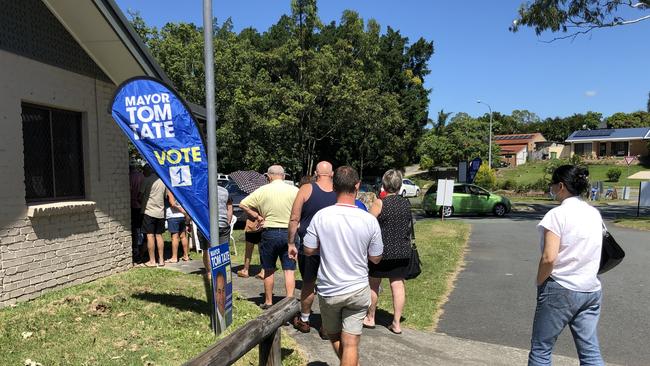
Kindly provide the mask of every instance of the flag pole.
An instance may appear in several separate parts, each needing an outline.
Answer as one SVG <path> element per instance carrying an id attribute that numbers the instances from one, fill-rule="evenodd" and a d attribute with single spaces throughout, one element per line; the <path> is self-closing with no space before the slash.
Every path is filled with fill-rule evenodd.
<path id="1" fill-rule="evenodd" d="M 204 49 L 205 75 L 206 112 L 207 122 L 206 126 L 207 142 L 208 168 L 208 174 L 210 237 L 210 247 L 215 247 L 219 245 L 218 217 L 218 197 L 217 174 L 218 169 L 217 162 L 216 135 L 215 90 L 214 79 L 213 23 L 212 0 L 203 0 L 203 15 Z M 208 272 L 212 268 L 206 268 L 206 274 L 204 278 L 208 302 L 210 303 L 211 313 L 211 322 L 213 326 L 213 331 L 217 331 L 213 302 L 214 300 L 212 294 L 211 285 L 208 280 Z"/>

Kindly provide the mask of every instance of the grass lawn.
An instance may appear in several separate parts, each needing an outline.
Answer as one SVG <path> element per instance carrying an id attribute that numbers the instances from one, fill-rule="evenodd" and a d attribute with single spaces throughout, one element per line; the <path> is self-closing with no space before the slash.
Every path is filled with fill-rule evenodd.
<path id="1" fill-rule="evenodd" d="M 402 326 L 422 330 L 434 328 L 437 321 L 439 308 L 446 298 L 452 287 L 452 282 L 462 260 L 467 241 L 469 237 L 469 225 L 456 220 L 443 222 L 432 219 L 418 221 L 415 227 L 418 249 L 422 265 L 422 274 L 416 279 L 406 281 L 406 304 L 403 314 L 405 321 Z M 378 312 L 377 317 L 381 316 L 382 310 L 389 313 L 392 320 L 392 300 L 388 279 L 382 281 L 382 291 L 379 296 Z"/>
<path id="2" fill-rule="evenodd" d="M 616 225 L 629 228 L 640 230 L 650 231 L 650 217 L 642 217 L 640 218 L 625 218 L 617 219 L 614 221 Z"/>
<path id="3" fill-rule="evenodd" d="M 512 168 L 503 168 L 498 171 L 497 176 L 500 182 L 510 179 L 520 184 L 533 184 L 544 176 L 543 168 L 547 165 L 548 161 L 542 162 L 534 162 L 528 163 Z M 627 166 L 623 165 L 613 165 L 595 164 L 593 165 L 588 165 L 590 176 L 590 181 L 604 181 L 606 185 L 621 187 L 625 184 L 625 178 L 627 175 Z M 619 167 L 622 171 L 622 175 L 618 182 L 607 182 L 606 172 L 612 167 Z M 648 170 L 641 165 L 632 165 L 629 169 L 630 175 L 642 170 Z M 634 181 L 633 185 L 638 185 L 638 181 Z"/>
<path id="4" fill-rule="evenodd" d="M 201 277 L 160 269 L 138 268 L 92 282 L 49 293 L 31 301 L 0 310 L 0 342 L 3 350 L 0 354 L 0 365 L 23 365 L 27 358 L 46 365 L 179 365 L 205 350 L 215 339 L 210 328 L 205 291 Z M 234 294 L 234 323 L 228 330 L 233 330 L 262 313 L 258 307 Z M 283 365 L 301 365 L 305 362 L 292 339 L 286 335 L 282 338 L 283 352 Z M 236 364 L 241 365 L 257 364 L 257 347 Z"/>

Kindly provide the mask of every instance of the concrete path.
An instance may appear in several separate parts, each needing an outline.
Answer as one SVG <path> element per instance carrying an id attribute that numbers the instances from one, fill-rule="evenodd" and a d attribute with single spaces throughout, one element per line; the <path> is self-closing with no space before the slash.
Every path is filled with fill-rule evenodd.
<path id="1" fill-rule="evenodd" d="M 473 225 L 464 271 L 460 273 L 450 298 L 443 308 L 444 312 L 438 325 L 438 331 L 461 338 L 521 348 L 528 347 L 535 304 L 535 292 L 534 281 L 540 252 L 538 235 L 535 227 L 546 210 L 536 212 L 513 214 L 506 218 L 500 219 L 489 217 L 466 217 L 461 219 Z M 628 254 L 625 261 L 618 267 L 601 277 L 603 285 L 603 307 L 599 328 L 599 335 L 603 356 L 607 361 L 630 365 L 650 365 L 650 349 L 647 342 L 650 337 L 650 285 L 648 264 L 650 260 L 650 233 L 617 227 L 608 221 L 607 226 Z M 570 332 L 567 328 L 558 340 L 555 353 L 575 358 L 576 352 Z M 630 207 L 599 207 L 604 217 L 609 219 L 629 214 Z"/>
<path id="2" fill-rule="evenodd" d="M 391 366 L 402 366 L 406 364 L 419 365 L 438 365 L 445 366 L 482 365 L 499 366 L 524 365 L 527 361 L 527 350 L 458 338 L 439 333 L 418 331 L 407 329 L 407 321 L 404 325 L 402 335 L 395 335 L 379 324 L 376 329 L 365 329 L 361 340 L 360 351 L 362 365 Z M 316 327 L 308 334 L 301 333 L 288 325 L 284 330 L 297 341 L 311 366 L 330 365 L 338 365 L 339 363 L 328 341 L 321 340 Z M 256 304 L 261 303 L 263 290 L 262 281 L 252 277 L 245 279 L 239 278 L 233 273 L 234 290 Z M 200 273 L 204 270 L 201 261 L 195 260 L 176 264 L 168 264 L 163 268 L 189 273 Z M 578 365 L 578 360 L 557 355 L 554 359 L 554 365 Z M 311 326 L 318 326 L 321 320 L 316 300 Z M 285 291 L 281 275 L 276 278 L 275 293 L 280 295 Z"/>

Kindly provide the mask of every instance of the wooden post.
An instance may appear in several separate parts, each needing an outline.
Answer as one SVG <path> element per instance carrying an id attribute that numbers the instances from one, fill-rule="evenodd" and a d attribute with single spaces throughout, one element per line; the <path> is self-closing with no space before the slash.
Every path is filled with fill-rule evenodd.
<path id="1" fill-rule="evenodd" d="M 259 366 L 281 366 L 281 330 L 279 327 L 272 335 L 268 337 L 260 343 L 259 348 Z"/>

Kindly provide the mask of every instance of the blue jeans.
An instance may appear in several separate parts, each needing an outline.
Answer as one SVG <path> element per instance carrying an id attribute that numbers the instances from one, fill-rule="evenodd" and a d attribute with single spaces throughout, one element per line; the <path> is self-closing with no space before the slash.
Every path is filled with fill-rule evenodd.
<path id="1" fill-rule="evenodd" d="M 535 314 L 528 365 L 532 366 L 543 365 L 551 365 L 551 356 L 553 348 L 558 336 L 567 325 L 570 327 L 578 353 L 580 365 L 605 365 L 601 355 L 597 335 L 597 327 L 600 314 L 602 295 L 601 291 L 591 292 L 579 292 L 566 289 L 550 278 L 537 289 L 537 304 Z"/>
<path id="2" fill-rule="evenodd" d="M 288 234 L 287 229 L 281 229 L 272 228 L 263 230 L 259 251 L 260 249 L 260 261 L 263 269 L 273 271 L 276 269 L 276 263 L 278 258 L 280 258 L 281 266 L 283 270 L 295 270 L 296 266 L 296 262 L 288 257 L 288 246 L 287 242 L 288 238 Z"/>

